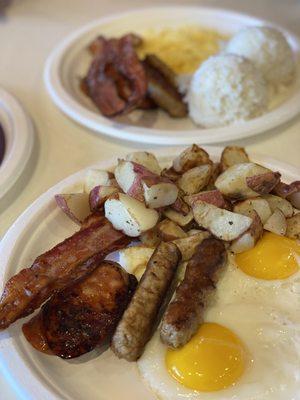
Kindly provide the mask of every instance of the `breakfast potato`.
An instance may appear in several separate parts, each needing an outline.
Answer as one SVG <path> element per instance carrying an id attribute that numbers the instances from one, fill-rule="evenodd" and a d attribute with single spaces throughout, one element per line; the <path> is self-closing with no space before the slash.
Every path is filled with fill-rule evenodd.
<path id="1" fill-rule="evenodd" d="M 222 240 L 227 241 L 231 241 L 239 237 L 243 233 L 250 228 L 253 220 L 249 217 L 239 214 L 223 209 L 217 207 L 211 204 L 202 201 L 198 201 L 192 208 L 195 220 L 202 227 L 210 231 L 213 235 Z"/>
<path id="2" fill-rule="evenodd" d="M 174 182 L 175 182 L 179 179 L 180 175 L 179 173 L 175 171 L 173 167 L 169 167 L 171 168 L 166 168 L 162 170 L 161 175 L 163 177 L 169 179 Z"/>
<path id="3" fill-rule="evenodd" d="M 84 188 L 84 192 L 89 193 L 94 187 L 102 185 L 105 186 L 110 186 L 110 180 L 114 177 L 113 173 L 107 171 L 96 169 L 91 169 L 87 171 L 85 178 Z"/>
<path id="4" fill-rule="evenodd" d="M 274 194 L 283 198 L 287 198 L 293 194 L 299 192 L 300 190 L 300 181 L 294 181 L 293 183 L 287 184 L 283 182 L 280 182 L 274 187 L 273 192 Z"/>
<path id="5" fill-rule="evenodd" d="M 257 193 L 248 186 L 246 179 L 253 176 L 263 174 L 271 171 L 264 167 L 254 163 L 244 163 L 233 165 L 224 171 L 217 179 L 215 183 L 216 188 L 224 195 L 232 199 L 245 199 L 251 197 L 257 196 Z"/>
<path id="6" fill-rule="evenodd" d="M 182 191 L 179 191 L 179 192 L 178 196 L 176 200 L 171 206 L 172 209 L 181 214 L 185 216 L 185 215 L 189 214 L 190 210 L 190 208 L 188 204 L 183 200 L 182 195 L 183 197 Z"/>
<path id="7" fill-rule="evenodd" d="M 104 205 L 105 213 L 106 218 L 111 222 L 115 229 L 123 231 L 127 235 L 131 237 L 137 237 L 142 233 L 154 227 L 159 219 L 159 215 L 157 211 L 152 209 L 148 209 L 145 204 L 123 193 L 118 193 L 115 197 L 107 200 Z"/>
<path id="8" fill-rule="evenodd" d="M 207 190 L 212 190 L 216 189 L 215 184 L 215 182 L 218 177 L 221 173 L 221 164 L 219 163 L 213 163 L 212 166 L 212 171 L 211 176 L 207 185 L 205 188 Z"/>
<path id="9" fill-rule="evenodd" d="M 165 219 L 159 223 L 157 229 L 159 235 L 162 241 L 170 241 L 181 238 L 187 237 L 187 235 L 185 231 L 177 224 L 175 222 L 168 219 Z"/>
<path id="10" fill-rule="evenodd" d="M 194 194 L 200 192 L 208 183 L 211 176 L 212 170 L 212 166 L 209 164 L 204 164 L 190 169 L 186 172 L 178 179 L 177 184 L 184 193 L 188 195 Z"/>
<path id="11" fill-rule="evenodd" d="M 135 275 L 139 281 L 143 274 L 150 259 L 154 251 L 155 247 L 150 247 L 143 245 L 139 245 L 137 246 L 128 247 L 119 251 L 119 262 L 124 269 L 129 273 Z"/>
<path id="12" fill-rule="evenodd" d="M 231 203 L 226 200 L 225 199 L 219 190 L 212 190 L 208 191 L 204 191 L 193 195 L 187 196 L 186 195 L 184 199 L 188 205 L 192 206 L 200 200 L 214 205 L 217 207 L 221 208 L 230 209 L 231 207 Z"/>
<path id="13" fill-rule="evenodd" d="M 234 252 L 235 253 L 241 253 L 245 251 L 249 250 L 254 247 L 256 243 L 261 237 L 263 233 L 263 226 L 260 218 L 258 214 L 254 209 L 251 213 L 252 223 L 249 229 L 231 243 L 230 250 Z"/>
<path id="14" fill-rule="evenodd" d="M 280 209 L 283 213 L 286 218 L 292 217 L 293 213 L 293 208 L 289 201 L 283 198 L 273 195 L 269 194 L 262 197 L 268 202 L 272 212 L 274 212 L 276 208 Z"/>
<path id="15" fill-rule="evenodd" d="M 280 179 L 280 173 L 270 171 L 272 172 L 268 172 L 261 174 L 257 175 L 248 177 L 246 178 L 246 182 L 248 187 L 253 190 L 257 193 L 263 195 L 270 193 L 275 186 L 279 183 Z"/>
<path id="16" fill-rule="evenodd" d="M 286 236 L 293 239 L 300 239 L 300 213 L 298 213 L 293 216 L 289 218 L 288 217 L 286 221 L 287 223 Z"/>
<path id="17" fill-rule="evenodd" d="M 168 206 L 172 204 L 176 201 L 178 194 L 178 187 L 173 183 L 167 182 L 163 182 L 153 183 L 153 179 L 148 179 L 146 178 L 141 180 L 143 190 L 144 198 L 146 205 L 151 208 L 157 208 L 164 207 Z"/>
<path id="18" fill-rule="evenodd" d="M 286 232 L 287 228 L 287 222 L 285 217 L 282 211 L 278 208 L 276 208 L 273 213 L 264 224 L 264 229 L 268 231 L 272 232 L 278 235 L 284 236 Z"/>
<path id="19" fill-rule="evenodd" d="M 157 159 L 154 154 L 148 152 L 138 151 L 139 152 L 135 152 L 127 154 L 125 158 L 128 161 L 132 161 L 145 167 L 150 171 L 156 174 L 160 175 L 161 171 L 161 168 Z"/>
<path id="20" fill-rule="evenodd" d="M 114 186 L 105 186 L 101 185 L 95 187 L 90 191 L 89 198 L 89 202 L 91 211 L 94 211 L 103 207 L 106 200 L 111 196 L 119 192 L 118 188 Z"/>
<path id="21" fill-rule="evenodd" d="M 222 172 L 223 171 L 224 171 L 233 165 L 242 163 L 246 163 L 250 162 L 248 155 L 245 150 L 244 148 L 236 146 L 228 146 L 226 147 L 225 147 L 221 155 L 220 164 Z"/>
<path id="22" fill-rule="evenodd" d="M 184 215 L 176 211 L 170 207 L 168 207 L 163 211 L 163 215 L 176 223 L 180 226 L 182 227 L 186 227 L 193 219 L 194 218 L 193 213 L 191 210 L 187 215 Z"/>
<path id="23" fill-rule="evenodd" d="M 130 195 L 133 197 L 137 198 L 142 201 L 143 197 L 142 189 L 139 182 L 137 179 L 139 175 L 137 171 L 135 171 L 134 165 L 131 161 L 119 160 L 114 172 L 115 174 L 115 178 L 120 188 L 126 193 L 132 192 Z"/>
<path id="24" fill-rule="evenodd" d="M 257 198 L 250 198 L 239 202 L 235 202 L 233 210 L 234 212 L 248 216 L 251 216 L 252 211 L 255 210 L 259 216 L 263 224 L 265 223 L 272 214 L 272 211 L 267 200 L 260 197 L 255 197 Z"/>
<path id="25" fill-rule="evenodd" d="M 180 155 L 173 160 L 173 167 L 175 171 L 179 173 L 183 173 L 195 167 L 202 165 L 209 164 L 213 164 L 209 157 L 208 153 L 203 149 L 195 144 L 193 145 L 184 150 Z"/>
<path id="26" fill-rule="evenodd" d="M 140 234 L 139 239 L 143 244 L 149 247 L 156 247 L 159 243 L 161 240 L 157 228 L 157 224 L 155 227 Z"/>
<path id="27" fill-rule="evenodd" d="M 90 214 L 89 197 L 88 193 L 75 193 L 73 194 L 59 194 L 55 195 L 55 199 L 56 203 L 61 210 L 72 220 L 76 223 L 80 225 L 83 220 Z"/>
<path id="28" fill-rule="evenodd" d="M 180 251 L 182 256 L 182 261 L 188 261 L 193 255 L 195 251 L 197 246 L 205 239 L 211 236 L 210 232 L 206 231 L 199 231 L 187 237 L 186 237 L 174 240 L 172 241 L 176 244 Z"/>
<path id="29" fill-rule="evenodd" d="M 288 196 L 287 195 L 287 199 L 296 209 L 300 210 L 300 188 L 299 190 L 293 193 Z"/>

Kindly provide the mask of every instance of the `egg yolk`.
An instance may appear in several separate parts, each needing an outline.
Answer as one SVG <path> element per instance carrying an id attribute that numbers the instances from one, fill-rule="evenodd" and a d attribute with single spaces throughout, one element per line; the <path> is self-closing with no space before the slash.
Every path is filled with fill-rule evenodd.
<path id="1" fill-rule="evenodd" d="M 186 345 L 179 349 L 174 350 L 168 349 L 166 353 L 166 364 L 169 374 L 175 379 L 186 387 L 194 390 L 206 392 L 218 391 L 235 384 L 243 373 L 247 362 L 247 352 L 243 344 L 237 336 L 231 331 L 225 327 L 215 323 L 204 323 L 190 341 Z"/>
<path id="2" fill-rule="evenodd" d="M 236 255 L 236 261 L 237 265 L 243 272 L 256 278 L 268 280 L 280 279 L 284 279 L 290 276 L 299 270 L 300 244 L 295 240 L 290 239 L 286 237 L 280 236 L 270 232 L 266 232 L 254 248 Z"/>

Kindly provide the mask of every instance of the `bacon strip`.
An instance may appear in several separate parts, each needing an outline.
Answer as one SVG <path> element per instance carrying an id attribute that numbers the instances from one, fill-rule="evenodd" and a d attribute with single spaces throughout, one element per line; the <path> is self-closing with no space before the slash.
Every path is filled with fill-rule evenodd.
<path id="1" fill-rule="evenodd" d="M 90 97 L 103 115 L 110 117 L 120 114 L 128 112 L 139 106 L 146 95 L 147 87 L 147 81 L 144 69 L 136 54 L 134 47 L 135 39 L 134 35 L 128 35 L 123 36 L 119 39 L 107 39 L 100 37 L 92 43 L 91 50 L 95 57 L 92 62 L 89 70 L 87 76 L 84 81 L 84 87 Z"/>
<path id="2" fill-rule="evenodd" d="M 98 218 L 92 218 L 93 222 L 87 225 L 86 229 L 82 229 L 53 248 L 40 256 L 35 260 L 30 268 L 24 269 L 10 279 L 5 286 L 0 302 L 0 329 L 5 329 L 12 323 L 18 319 L 26 316 L 30 314 L 36 309 L 55 292 L 64 288 L 90 272 L 95 268 L 96 262 L 104 259 L 106 255 L 127 245 L 130 239 L 126 237 L 123 233 L 115 230 L 106 218 L 102 216 L 98 216 Z"/>

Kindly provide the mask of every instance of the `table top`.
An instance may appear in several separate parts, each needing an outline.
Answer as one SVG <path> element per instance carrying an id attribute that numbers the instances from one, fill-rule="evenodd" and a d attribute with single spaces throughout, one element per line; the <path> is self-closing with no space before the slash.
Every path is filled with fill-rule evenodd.
<path id="1" fill-rule="evenodd" d="M 45 61 L 49 53 L 62 38 L 85 23 L 108 14 L 145 6 L 167 4 L 184 4 L 180 0 L 163 1 L 152 0 L 151 4 L 145 0 L 117 0 L 109 2 L 102 0 L 53 0 L 49 1 L 31 0 L 0 0 L 0 10 L 4 3 L 8 6 L 0 16 L 0 48 L 1 52 L 0 73 L 0 85 L 16 96 L 23 104 L 31 116 L 35 126 L 35 144 L 34 151 L 27 169 L 14 188 L 3 200 L 0 205 L 0 238 L 4 234 L 17 217 L 41 194 L 55 183 L 74 172 L 103 159 L 110 157 L 125 149 L 139 148 L 140 146 L 99 136 L 74 123 L 62 114 L 53 104 L 46 92 L 43 82 L 43 70 Z M 267 155 L 300 167 L 300 115 L 287 124 L 264 134 L 248 139 L 234 142 L 254 152 Z M 202 0 L 201 5 L 226 8 L 251 14 L 277 23 L 300 36 L 300 2 L 296 0 L 252 0 L 248 2 L 236 0 Z M 1 398 L 8 400 L 20 399 L 13 386 L 4 375 L 0 375 Z M 185 1 L 185 4 L 198 5 L 199 0 Z"/>

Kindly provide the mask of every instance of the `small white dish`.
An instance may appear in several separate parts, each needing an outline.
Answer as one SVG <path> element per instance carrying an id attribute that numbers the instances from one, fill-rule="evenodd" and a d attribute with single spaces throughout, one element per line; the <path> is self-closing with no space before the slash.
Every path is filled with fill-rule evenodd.
<path id="1" fill-rule="evenodd" d="M 7 193 L 21 175 L 30 157 L 33 146 L 33 127 L 29 117 L 18 100 L 4 89 L 0 88 L 0 123 L 4 132 L 5 142 L 5 150 L 4 157 L 0 166 L 0 200 Z"/>
<path id="2" fill-rule="evenodd" d="M 130 400 L 134 399 L 155 400 L 154 394 L 149 392 L 139 375 L 135 364 L 120 360 L 109 350 L 104 351 L 101 356 L 95 357 L 98 353 L 94 351 L 79 358 L 68 361 L 39 353 L 25 340 L 21 331 L 23 320 L 16 323 L 6 331 L 0 333 L 0 368 L 7 380 L 13 384 L 20 397 L 27 400 L 60 400 L 64 399 L 73 400 L 111 400 L 115 399 Z M 14 223 L 0 243 L 1 264 L 0 275 L 0 290 L 1 292 L 6 280 L 22 268 L 30 265 L 36 257 L 75 232 L 78 227 L 57 208 L 54 198 L 54 194 L 76 191 L 82 187 L 86 170 L 84 169 L 68 177 L 54 186 L 36 200 Z M 296 168 L 264 156 L 255 155 L 250 153 L 250 159 L 276 171 L 281 171 L 283 180 L 288 182 L 298 179 L 300 171 Z M 155 152 L 162 165 L 169 163 L 183 149 L 177 148 L 163 149 Z M 91 167 L 106 169 L 116 166 L 117 158 L 123 155 L 119 154 L 113 159 L 101 162 Z M 217 160 L 220 156 L 222 149 L 214 147 L 206 148 L 212 159 Z"/>
<path id="3" fill-rule="evenodd" d="M 95 37 L 101 34 L 111 37 L 118 37 L 129 32 L 141 33 L 150 28 L 158 28 L 188 25 L 200 25 L 201 27 L 214 29 L 230 36 L 245 26 L 272 24 L 254 17 L 225 10 L 203 7 L 169 6 L 138 10 L 95 21 L 79 29 L 62 41 L 54 50 L 48 58 L 45 68 L 44 78 L 47 89 L 53 101 L 67 116 L 86 127 L 98 133 L 128 141 L 161 145 L 176 145 L 191 144 L 196 142 L 207 143 L 218 143 L 253 136 L 275 127 L 293 118 L 300 110 L 300 70 L 297 79 L 287 97 L 270 111 L 258 118 L 238 124 L 217 128 L 206 129 L 197 127 L 189 118 L 179 119 L 173 119 L 161 111 L 148 112 L 136 111 L 127 116 L 111 119 L 102 116 L 90 99 L 82 93 L 79 87 L 80 78 L 86 75 L 91 59 L 87 46 Z M 293 35 L 283 29 L 295 53 L 298 61 L 300 52 L 300 40 Z"/>

